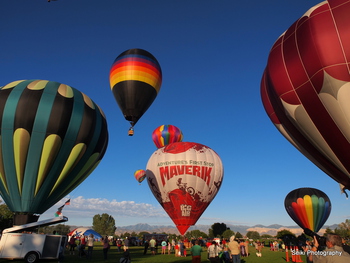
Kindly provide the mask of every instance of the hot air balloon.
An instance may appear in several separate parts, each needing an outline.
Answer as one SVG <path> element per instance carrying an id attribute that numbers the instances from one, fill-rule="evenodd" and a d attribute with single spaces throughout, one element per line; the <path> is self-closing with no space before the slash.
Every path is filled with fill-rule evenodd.
<path id="1" fill-rule="evenodd" d="M 192 224 L 193 226 L 205 210 L 209 205 L 218 192 L 221 186 L 223 178 L 223 166 L 220 157 L 210 148 L 201 144 L 190 142 L 176 142 L 167 145 L 154 152 L 147 163 L 147 168 L 146 172 L 148 184 L 155 197 L 173 221 L 182 236 Z"/>
<path id="2" fill-rule="evenodd" d="M 349 87 L 350 77 L 349 69 L 350 61 L 350 39 L 349 35 L 350 27 L 350 0 L 329 0 L 320 3 L 309 10 L 277 39 L 270 52 L 267 65 L 261 83 L 261 96 L 266 111 L 275 126 L 297 149 L 334 180 L 343 185 L 345 189 L 350 189 L 350 109 L 349 105 L 350 97 Z"/>
<path id="3" fill-rule="evenodd" d="M 157 60 L 153 55 L 146 51 L 141 49 L 129 49 L 118 56 L 113 63 L 110 72 L 110 86 L 114 96 L 126 120 L 130 122 L 131 126 L 129 130 L 129 135 L 132 136 L 134 132 L 134 126 L 154 101 L 161 87 L 162 79 L 162 74 L 160 66 Z"/>
<path id="4" fill-rule="evenodd" d="M 183 138 L 183 135 L 180 129 L 173 125 L 161 125 L 154 130 L 152 134 L 152 138 L 157 148 L 160 148 L 165 146 L 171 143 L 177 142 L 181 142 Z"/>
<path id="5" fill-rule="evenodd" d="M 8 84 L 0 88 L 0 115 L 1 133 L 0 156 L 0 192 L 3 199 L 11 211 L 15 212 L 14 225 L 27 223 L 39 219 L 34 215 L 43 213 L 75 188 L 96 168 L 106 151 L 108 140 L 108 135 L 106 119 L 101 109 L 86 95 L 67 85 L 56 82 L 44 80 L 20 80 Z"/>
<path id="6" fill-rule="evenodd" d="M 330 200 L 327 195 L 323 192 L 317 189 L 313 188 L 300 188 L 292 191 L 286 196 L 285 201 L 285 208 L 290 217 L 303 229 L 308 229 L 314 232 L 318 232 L 324 224 L 328 218 L 330 214 L 331 210 L 331 204 Z"/>
<path id="7" fill-rule="evenodd" d="M 140 183 L 146 178 L 146 171 L 141 169 L 142 170 L 139 170 L 135 171 L 134 176 L 136 180 Z"/>

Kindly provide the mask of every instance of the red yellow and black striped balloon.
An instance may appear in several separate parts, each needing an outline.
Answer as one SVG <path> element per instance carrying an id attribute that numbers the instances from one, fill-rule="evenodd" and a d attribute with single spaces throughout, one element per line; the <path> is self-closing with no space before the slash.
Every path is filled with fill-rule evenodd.
<path id="1" fill-rule="evenodd" d="M 157 60 L 153 55 L 146 51 L 141 49 L 129 49 L 118 56 L 115 60 L 110 71 L 110 86 L 114 96 L 126 120 L 130 122 L 133 127 L 147 110 L 155 99 L 161 87 L 162 79 L 162 74 L 160 66 Z"/>

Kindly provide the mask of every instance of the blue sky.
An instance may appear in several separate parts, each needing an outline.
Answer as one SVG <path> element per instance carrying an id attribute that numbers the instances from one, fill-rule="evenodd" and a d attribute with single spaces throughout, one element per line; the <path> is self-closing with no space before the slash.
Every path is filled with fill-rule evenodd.
<path id="1" fill-rule="evenodd" d="M 350 201 L 340 194 L 339 185 L 316 167 L 290 144 L 275 128 L 266 114 L 260 99 L 260 82 L 270 49 L 275 41 L 291 24 L 319 1 L 291 0 L 244 1 L 222 0 L 165 1 L 75 0 L 57 0 L 49 3 L 45 0 L 1 0 L 0 5 L 2 12 L 0 19 L 0 86 L 21 79 L 43 79 L 60 82 L 76 88 L 92 98 L 103 110 L 107 118 L 110 138 L 107 151 L 101 163 L 91 175 L 66 198 L 71 198 L 71 204 L 62 211 L 72 225 L 91 225 L 93 215 L 107 213 L 115 218 L 117 227 L 139 223 L 174 225 L 151 193 L 146 182 L 139 185 L 133 177 L 134 170 L 145 169 L 148 159 L 156 149 L 151 137 L 152 131 L 161 124 L 174 124 L 182 130 L 185 141 L 197 142 L 209 146 L 219 154 L 223 162 L 225 171 L 224 181 L 219 193 L 196 224 L 210 224 L 217 222 L 248 225 L 263 224 L 296 225 L 284 210 L 284 198 L 291 190 L 301 187 L 313 187 L 324 191 L 332 201 L 332 212 L 326 224 L 334 224 L 343 222 L 350 217 Z M 109 69 L 115 58 L 129 48 L 142 48 L 153 54 L 159 61 L 163 74 L 163 84 L 157 98 L 135 127 L 135 136 L 126 136 L 129 125 L 124 119 L 114 99 L 109 86 Z M 65 199 L 42 215 L 42 219 L 52 217 L 58 207 L 64 203 Z"/>

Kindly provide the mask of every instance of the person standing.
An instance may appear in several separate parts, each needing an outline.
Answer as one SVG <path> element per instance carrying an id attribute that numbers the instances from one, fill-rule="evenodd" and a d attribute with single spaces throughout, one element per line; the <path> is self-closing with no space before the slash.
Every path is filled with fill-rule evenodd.
<path id="1" fill-rule="evenodd" d="M 152 237 L 152 238 L 149 242 L 149 244 L 152 255 L 155 255 L 156 253 L 156 241 L 154 237 Z"/>
<path id="2" fill-rule="evenodd" d="M 235 236 L 231 236 L 230 238 L 230 242 L 228 244 L 228 248 L 230 251 L 231 256 L 232 258 L 232 262 L 235 263 L 240 263 L 240 247 L 239 243 L 235 240 Z"/>
<path id="3" fill-rule="evenodd" d="M 79 257 L 82 257 L 86 255 L 85 251 L 86 243 L 86 239 L 85 235 L 81 235 L 83 236 L 80 236 L 80 242 L 79 253 Z"/>
<path id="4" fill-rule="evenodd" d="M 168 255 L 172 254 L 171 253 L 172 246 L 169 240 L 167 240 L 168 246 Z"/>
<path id="5" fill-rule="evenodd" d="M 167 243 L 164 239 L 161 243 L 161 247 L 162 249 L 161 254 L 166 254 L 166 251 Z"/>
<path id="6" fill-rule="evenodd" d="M 175 257 L 180 257 L 181 255 L 179 247 L 180 248 L 179 243 L 178 242 L 175 246 Z"/>
<path id="7" fill-rule="evenodd" d="M 95 235 L 91 234 L 88 236 L 87 245 L 88 246 L 87 253 L 87 259 L 91 259 L 92 258 L 92 254 L 94 243 L 94 236 Z"/>
<path id="8" fill-rule="evenodd" d="M 129 244 L 130 242 L 127 236 L 124 241 L 124 251 L 129 249 Z"/>
<path id="9" fill-rule="evenodd" d="M 69 240 L 69 244 L 70 250 L 69 248 L 70 254 L 70 255 L 74 255 L 75 253 L 75 247 L 77 246 L 76 243 L 76 239 L 74 235 L 73 234 Z"/>
<path id="10" fill-rule="evenodd" d="M 202 248 L 199 244 L 199 242 L 197 239 L 195 242 L 195 245 L 191 247 L 190 252 L 191 250 L 192 258 L 192 263 L 201 263 L 201 258 Z"/>
<path id="11" fill-rule="evenodd" d="M 185 251 L 184 253 L 185 249 L 184 241 L 182 239 L 179 241 L 179 246 L 181 258 L 182 257 L 186 256 L 185 255 Z"/>
<path id="12" fill-rule="evenodd" d="M 149 245 L 149 240 L 145 240 L 144 245 L 144 253 L 142 254 L 146 255 Z"/>
<path id="13" fill-rule="evenodd" d="M 122 241 L 118 238 L 116 244 L 117 244 L 118 252 L 121 252 Z"/>
<path id="14" fill-rule="evenodd" d="M 209 260 L 212 263 L 220 263 L 219 253 L 221 250 L 221 249 L 217 244 L 214 240 L 208 248 Z"/>
<path id="15" fill-rule="evenodd" d="M 110 247 L 109 242 L 108 236 L 105 236 L 102 240 L 103 246 L 103 250 L 104 260 L 107 260 L 107 254 Z"/>

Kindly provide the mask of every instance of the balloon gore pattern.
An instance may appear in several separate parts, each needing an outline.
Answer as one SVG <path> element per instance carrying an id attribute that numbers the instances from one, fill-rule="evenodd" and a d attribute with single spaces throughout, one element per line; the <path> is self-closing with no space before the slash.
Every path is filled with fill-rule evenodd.
<path id="1" fill-rule="evenodd" d="M 192 224 L 193 226 L 217 194 L 221 186 L 223 178 L 223 166 L 220 157 L 210 148 L 201 144 L 189 142 L 175 142 L 157 150 L 153 153 L 148 162 L 146 173 L 149 187 L 157 200 L 168 214 L 175 224 L 182 236 Z"/>
<path id="2" fill-rule="evenodd" d="M 104 155 L 108 142 L 108 134 L 106 120 L 102 111 L 93 101 L 84 94 L 67 85 L 56 82 L 44 80 L 20 80 L 8 84 L 0 88 L 0 193 L 10 210 L 16 213 L 41 214 L 51 207 L 75 188 L 95 169 Z"/>
<path id="3" fill-rule="evenodd" d="M 183 135 L 180 129 L 173 125 L 161 125 L 153 131 L 152 136 L 153 141 L 158 149 L 174 142 L 181 142 L 183 138 Z"/>
<path id="4" fill-rule="evenodd" d="M 328 175 L 347 189 L 350 189 L 350 102 L 350 39 L 349 35 L 350 27 L 350 0 L 329 0 L 324 1 L 310 9 L 285 32 L 279 38 L 272 47 L 261 83 L 261 95 L 265 110 L 276 127 L 297 149 Z"/>
<path id="5" fill-rule="evenodd" d="M 317 189 L 311 188 L 300 188 L 292 191 L 286 196 L 285 201 L 285 208 L 287 212 L 290 216 L 301 228 L 305 229 L 309 229 L 314 232 L 318 232 L 325 223 L 329 216 L 331 211 L 331 204 L 330 200 L 327 195 L 323 192 Z"/>

